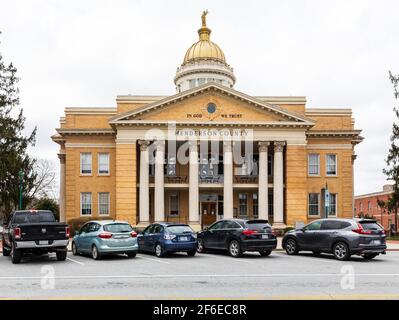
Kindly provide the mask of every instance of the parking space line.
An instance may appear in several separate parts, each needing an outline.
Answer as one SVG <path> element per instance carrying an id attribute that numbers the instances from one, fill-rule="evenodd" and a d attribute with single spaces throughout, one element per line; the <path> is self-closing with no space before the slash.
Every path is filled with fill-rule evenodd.
<path id="1" fill-rule="evenodd" d="M 245 263 L 249 264 L 253 264 L 255 262 L 253 261 L 243 260 L 243 258 L 233 258 L 229 256 L 223 256 L 213 255 L 212 258 L 216 258 L 221 259 L 227 261 L 227 260 L 232 261 Z"/>
<path id="2" fill-rule="evenodd" d="M 80 262 L 71 258 L 67 257 L 67 261 L 68 260 L 77 264 L 82 265 L 86 265 L 82 262 Z"/>
<path id="3" fill-rule="evenodd" d="M 141 255 L 139 255 L 136 257 L 141 258 L 145 260 L 161 263 L 166 264 L 171 264 L 170 262 L 162 260 L 159 257 L 158 259 L 146 257 Z"/>
<path id="4" fill-rule="evenodd" d="M 296 273 L 270 273 L 268 274 L 184 274 L 186 275 L 178 274 L 154 274 L 132 275 L 104 275 L 60 276 L 55 277 L 55 279 L 62 280 L 98 279 L 129 279 L 168 278 L 172 279 L 175 278 L 188 278 L 194 280 L 200 278 L 294 278 L 300 278 L 331 277 L 333 278 L 338 277 L 342 277 L 342 273 Z M 390 278 L 395 277 L 399 277 L 399 273 L 372 274 L 362 273 L 356 273 L 354 277 L 385 277 Z M 17 276 L 8 276 L 4 277 L 0 277 L 0 280 L 33 280 L 42 279 L 42 277 L 34 276 Z"/>

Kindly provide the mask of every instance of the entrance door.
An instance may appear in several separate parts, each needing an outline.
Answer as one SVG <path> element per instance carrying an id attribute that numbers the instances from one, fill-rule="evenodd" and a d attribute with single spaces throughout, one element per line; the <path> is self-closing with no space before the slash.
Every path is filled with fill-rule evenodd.
<path id="1" fill-rule="evenodd" d="M 214 223 L 217 219 L 217 202 L 201 202 L 201 214 L 202 228 L 209 226 Z"/>

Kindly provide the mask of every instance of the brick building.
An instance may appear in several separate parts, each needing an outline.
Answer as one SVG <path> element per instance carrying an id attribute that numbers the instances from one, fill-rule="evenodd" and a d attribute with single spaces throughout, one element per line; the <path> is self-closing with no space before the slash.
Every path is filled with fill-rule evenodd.
<path id="1" fill-rule="evenodd" d="M 397 220 L 395 223 L 395 212 L 390 212 L 385 208 L 379 206 L 378 200 L 386 202 L 393 191 L 393 185 L 384 185 L 382 191 L 366 194 L 355 196 L 354 200 L 355 202 L 355 216 L 372 216 L 377 219 L 384 226 L 385 230 L 391 230 L 391 224 L 397 224 Z"/>

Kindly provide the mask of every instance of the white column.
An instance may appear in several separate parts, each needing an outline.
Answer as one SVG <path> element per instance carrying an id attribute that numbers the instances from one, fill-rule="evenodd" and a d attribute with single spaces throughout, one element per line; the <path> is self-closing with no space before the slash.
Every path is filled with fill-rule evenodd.
<path id="1" fill-rule="evenodd" d="M 269 220 L 268 213 L 268 150 L 269 142 L 262 141 L 258 143 L 259 151 L 259 160 L 258 193 L 258 205 L 259 219 L 264 219 Z"/>
<path id="2" fill-rule="evenodd" d="M 58 156 L 60 160 L 60 183 L 59 204 L 59 221 L 62 222 L 66 222 L 65 205 L 65 186 L 66 166 L 66 154 L 61 152 Z"/>
<path id="3" fill-rule="evenodd" d="M 148 149 L 149 141 L 142 140 L 138 142 L 140 146 L 140 160 L 139 197 L 139 223 L 145 225 L 149 223 L 149 153 Z"/>
<path id="4" fill-rule="evenodd" d="M 155 156 L 155 180 L 154 203 L 154 218 L 156 222 L 162 222 L 165 220 L 164 217 L 165 212 L 164 211 L 164 150 L 165 142 L 160 140 L 155 142 L 155 149 L 156 147 Z"/>
<path id="5" fill-rule="evenodd" d="M 274 220 L 273 227 L 278 229 L 286 227 L 284 223 L 283 204 L 284 189 L 283 180 L 283 151 L 285 143 L 286 142 L 278 141 L 274 143 L 274 173 L 273 177 L 274 181 L 274 187 L 273 192 L 274 195 L 273 200 Z"/>
<path id="6" fill-rule="evenodd" d="M 189 141 L 189 225 L 199 225 L 199 182 L 198 173 L 199 175 L 198 168 L 198 141 Z"/>
<path id="7" fill-rule="evenodd" d="M 223 200 L 224 208 L 224 218 L 233 218 L 233 164 L 232 145 L 230 141 L 226 141 L 223 143 L 224 151 L 223 161 L 224 163 L 224 188 L 223 192 L 224 196 Z"/>

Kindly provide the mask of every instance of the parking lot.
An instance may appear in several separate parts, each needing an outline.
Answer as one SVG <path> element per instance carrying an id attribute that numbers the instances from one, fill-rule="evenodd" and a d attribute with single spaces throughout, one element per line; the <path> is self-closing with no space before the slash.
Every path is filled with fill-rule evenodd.
<path id="1" fill-rule="evenodd" d="M 24 260 L 20 265 L 12 265 L 9 258 L 0 256 L 0 298 L 28 298 L 97 299 L 101 298 L 130 299 L 154 299 L 158 298 L 171 299 L 204 298 L 277 299 L 303 299 L 307 298 L 338 299 L 382 298 L 399 299 L 399 252 L 390 252 L 371 261 L 365 261 L 359 257 L 353 257 L 350 261 L 340 262 L 327 255 L 317 257 L 304 253 L 297 256 L 287 256 L 283 251 L 275 251 L 268 257 L 261 257 L 256 254 L 246 254 L 238 260 L 221 253 L 198 254 L 194 257 L 188 257 L 184 254 L 175 254 L 161 259 L 151 255 L 139 254 L 133 260 L 123 256 L 111 256 L 98 261 L 82 256 L 74 256 L 69 252 L 66 262 L 58 262 L 53 255 Z"/>

